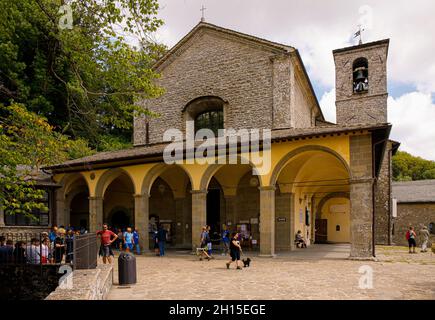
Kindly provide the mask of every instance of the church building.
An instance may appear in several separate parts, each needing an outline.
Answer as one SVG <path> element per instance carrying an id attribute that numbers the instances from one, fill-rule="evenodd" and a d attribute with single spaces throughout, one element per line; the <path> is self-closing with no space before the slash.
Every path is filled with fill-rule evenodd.
<path id="1" fill-rule="evenodd" d="M 263 256 L 273 256 L 283 251 L 295 250 L 295 234 L 300 230 L 309 245 L 316 243 L 350 243 L 349 257 L 356 259 L 372 259 L 375 255 L 375 244 L 391 244 L 391 158 L 400 144 L 389 139 L 391 127 L 387 119 L 387 62 L 389 39 L 333 50 L 336 72 L 336 124 L 325 120 L 299 52 L 295 48 L 227 29 L 201 21 L 154 65 L 154 70 L 162 75 L 157 82 L 166 92 L 158 98 L 144 101 L 140 105 L 158 116 L 137 116 L 134 120 L 134 148 L 101 153 L 46 168 L 60 187 L 54 192 L 50 225 L 84 226 L 91 231 L 99 230 L 103 222 L 116 227 L 135 226 L 139 232 L 143 250 L 150 246 L 150 236 L 156 223 L 162 224 L 168 231 L 168 245 L 175 248 L 196 248 L 199 244 L 201 228 L 208 224 L 218 239 L 224 223 L 232 231 L 240 231 L 245 244 Z M 219 129 L 270 131 L 270 142 L 259 143 L 260 150 L 235 145 L 236 163 L 223 162 L 217 152 L 208 163 L 199 163 L 188 158 L 199 148 L 196 140 L 189 150 L 186 137 L 189 130 L 207 129 L 219 135 Z M 171 144 L 164 138 L 168 128 L 183 133 L 181 142 L 184 161 L 164 162 L 165 149 Z M 259 163 L 253 160 L 253 154 L 270 156 L 270 170 L 261 170 Z"/>

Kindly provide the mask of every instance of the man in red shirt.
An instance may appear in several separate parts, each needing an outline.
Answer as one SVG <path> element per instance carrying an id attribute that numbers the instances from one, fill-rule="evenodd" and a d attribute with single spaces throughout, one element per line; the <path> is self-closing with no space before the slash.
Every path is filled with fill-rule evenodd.
<path id="1" fill-rule="evenodd" d="M 103 257 L 103 262 L 105 265 L 108 261 L 110 265 L 112 262 L 111 256 L 114 256 L 113 252 L 111 248 L 111 244 L 119 237 L 117 235 L 108 229 L 108 227 L 107 223 L 103 223 L 103 230 L 97 232 L 97 236 L 101 236 L 101 244 L 99 252 L 99 255 Z"/>

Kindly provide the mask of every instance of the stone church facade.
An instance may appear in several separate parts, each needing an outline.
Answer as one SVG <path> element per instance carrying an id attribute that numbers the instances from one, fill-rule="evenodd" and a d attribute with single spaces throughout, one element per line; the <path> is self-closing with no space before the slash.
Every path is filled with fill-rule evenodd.
<path id="1" fill-rule="evenodd" d="M 142 116 L 134 118 L 134 148 L 103 153 L 49 167 L 59 188 L 55 192 L 51 224 L 76 226 L 83 225 L 93 231 L 99 230 L 103 221 L 120 227 L 135 226 L 140 232 L 142 248 L 147 249 L 154 222 L 162 223 L 169 231 L 169 244 L 178 248 L 194 248 L 198 246 L 201 227 L 208 224 L 218 235 L 224 223 L 233 231 L 239 230 L 246 239 L 244 245 L 258 249 L 261 255 L 272 256 L 283 250 L 295 250 L 294 235 L 299 229 L 310 243 L 350 243 L 350 258 L 369 259 L 374 257 L 374 243 L 391 244 L 391 158 L 399 144 L 389 140 L 391 125 L 387 120 L 387 75 L 386 68 L 389 39 L 333 51 L 336 68 L 336 90 L 337 124 L 325 120 L 301 58 L 298 49 L 201 22 L 169 51 L 154 67 L 161 76 L 157 83 L 166 90 L 160 98 L 142 101 L 143 107 L 159 115 L 155 117 Z M 163 161 L 164 150 L 169 145 L 163 138 L 166 130 L 172 128 L 184 133 L 188 132 L 187 121 L 194 123 L 194 129 L 271 129 L 270 157 L 271 170 L 260 175 L 255 174 L 259 165 L 249 160 L 254 152 L 237 147 L 237 164 L 224 164 L 216 157 L 211 164 L 185 163 L 168 164 Z"/>

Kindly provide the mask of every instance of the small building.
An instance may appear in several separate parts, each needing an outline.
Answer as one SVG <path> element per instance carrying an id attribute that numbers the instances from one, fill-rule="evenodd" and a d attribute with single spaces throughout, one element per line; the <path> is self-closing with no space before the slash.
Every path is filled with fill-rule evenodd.
<path id="1" fill-rule="evenodd" d="M 427 226 L 431 234 L 431 239 L 435 241 L 435 180 L 422 180 L 419 181 L 393 182 L 392 186 L 393 204 L 393 242 L 397 245 L 407 245 L 407 241 L 405 235 L 410 226 L 413 226 L 417 234 L 417 242 L 419 245 L 419 232 L 423 226 Z"/>

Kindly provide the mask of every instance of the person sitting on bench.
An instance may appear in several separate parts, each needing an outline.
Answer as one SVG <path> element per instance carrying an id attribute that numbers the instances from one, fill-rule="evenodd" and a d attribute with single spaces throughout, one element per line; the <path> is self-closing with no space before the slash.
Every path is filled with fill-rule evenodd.
<path id="1" fill-rule="evenodd" d="M 303 237 L 302 234 L 301 230 L 298 230 L 297 234 L 295 236 L 295 243 L 297 247 L 303 248 L 307 248 L 306 242 Z"/>

